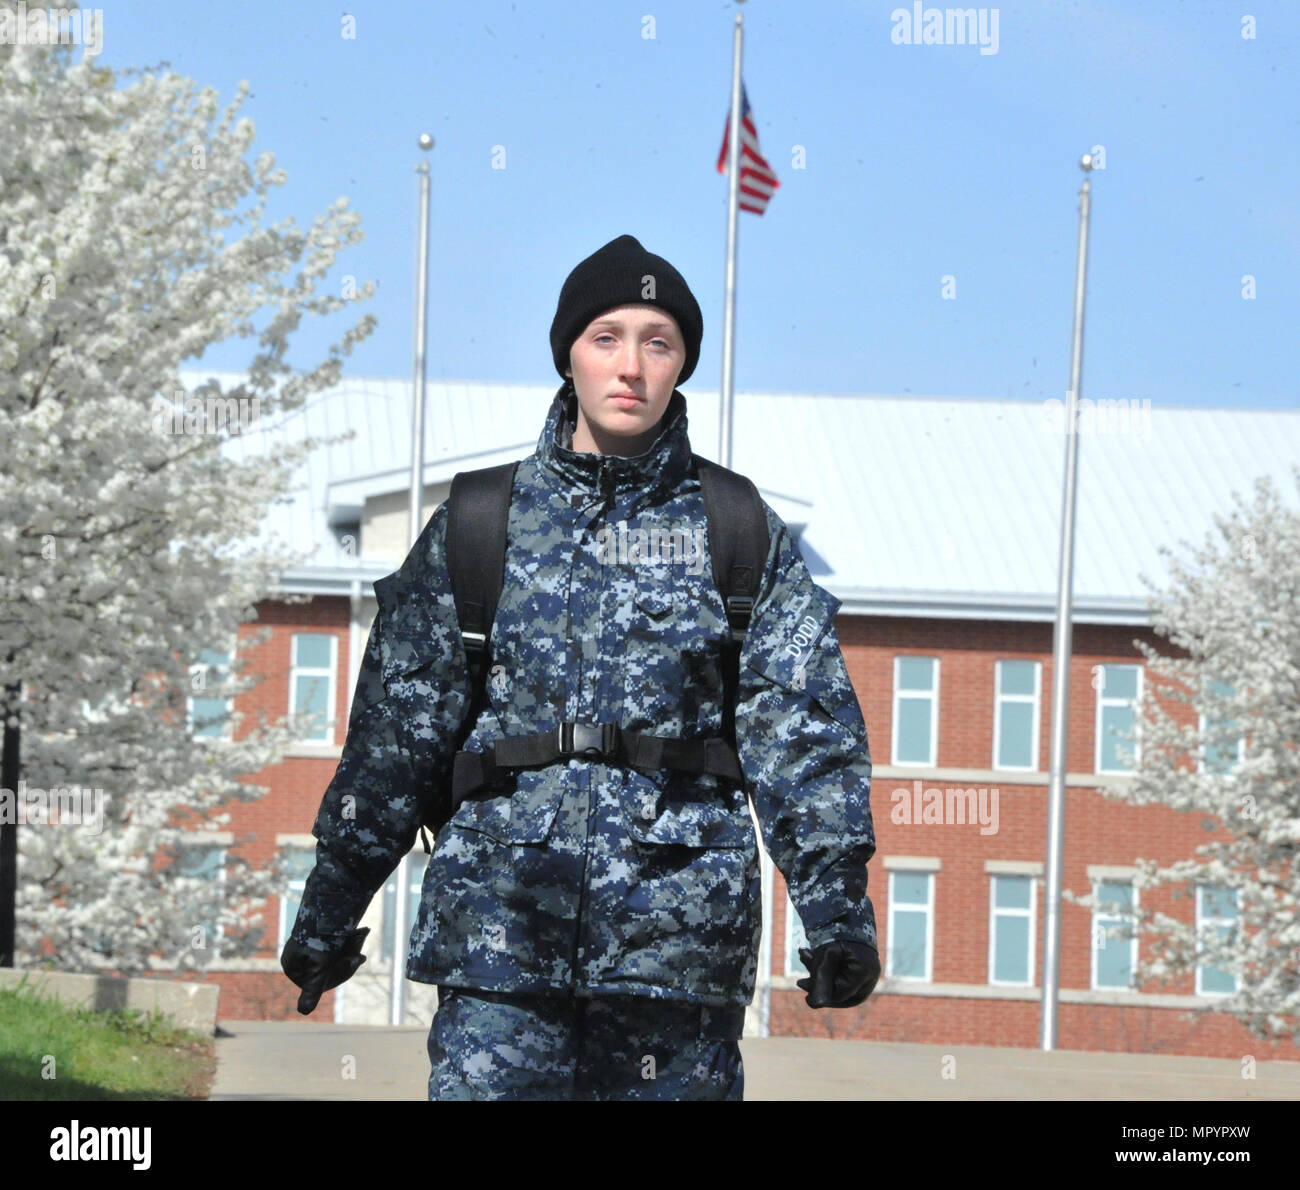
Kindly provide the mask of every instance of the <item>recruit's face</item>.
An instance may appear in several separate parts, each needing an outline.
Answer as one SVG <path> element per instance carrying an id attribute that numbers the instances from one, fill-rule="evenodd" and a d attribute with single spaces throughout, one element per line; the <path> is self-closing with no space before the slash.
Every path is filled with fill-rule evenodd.
<path id="1" fill-rule="evenodd" d="M 579 407 L 573 442 L 574 450 L 625 455 L 638 454 L 652 446 L 686 357 L 683 336 L 672 314 L 648 303 L 635 303 L 607 310 L 593 319 L 571 346 L 569 374 L 573 379 Z"/>

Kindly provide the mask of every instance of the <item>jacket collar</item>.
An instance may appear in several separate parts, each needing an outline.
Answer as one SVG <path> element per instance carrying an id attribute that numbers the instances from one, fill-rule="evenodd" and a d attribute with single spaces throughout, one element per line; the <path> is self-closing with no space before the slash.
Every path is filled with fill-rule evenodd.
<path id="1" fill-rule="evenodd" d="M 571 446 L 577 411 L 577 398 L 571 381 L 566 380 L 554 397 L 537 446 L 537 455 L 541 468 L 561 487 L 593 493 L 623 492 L 638 489 L 652 490 L 673 486 L 688 473 L 691 453 L 687 430 L 686 401 L 680 391 L 674 389 L 660 425 L 660 433 L 650 448 L 636 456 L 603 455 L 598 453 L 574 451 Z"/>

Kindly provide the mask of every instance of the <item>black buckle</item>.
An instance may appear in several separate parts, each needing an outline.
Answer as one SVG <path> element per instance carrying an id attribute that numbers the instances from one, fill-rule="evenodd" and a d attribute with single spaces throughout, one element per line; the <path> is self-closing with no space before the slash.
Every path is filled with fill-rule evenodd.
<path id="1" fill-rule="evenodd" d="M 726 599 L 726 607 L 728 622 L 733 631 L 744 636 L 745 629 L 738 626 L 737 621 L 747 624 L 752 615 L 754 601 L 751 596 L 743 595 L 729 595 Z"/>
<path id="2" fill-rule="evenodd" d="M 590 724 L 564 721 L 559 725 L 557 735 L 559 753 L 564 756 L 578 755 L 595 759 L 607 759 L 616 755 L 621 739 L 619 723 Z"/>

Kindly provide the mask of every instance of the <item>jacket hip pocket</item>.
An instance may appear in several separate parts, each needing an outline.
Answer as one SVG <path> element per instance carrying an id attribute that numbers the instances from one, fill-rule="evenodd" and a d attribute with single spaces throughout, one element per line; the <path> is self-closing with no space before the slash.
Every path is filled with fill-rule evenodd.
<path id="1" fill-rule="evenodd" d="M 625 769 L 619 786 L 620 806 L 625 826 L 630 837 L 638 843 L 650 845 L 674 845 L 693 848 L 741 848 L 753 843 L 753 827 L 744 791 L 712 775 L 682 773 L 661 769 L 650 776 L 633 769 Z"/>

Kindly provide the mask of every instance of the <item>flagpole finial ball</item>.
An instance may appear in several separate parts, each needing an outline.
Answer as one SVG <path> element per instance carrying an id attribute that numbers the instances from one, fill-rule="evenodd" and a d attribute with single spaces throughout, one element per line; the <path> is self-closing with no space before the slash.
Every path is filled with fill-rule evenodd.
<path id="1" fill-rule="evenodd" d="M 431 150 L 434 145 L 434 139 L 429 133 L 422 133 L 419 138 L 418 143 L 419 147 L 426 151 Z"/>
<path id="2" fill-rule="evenodd" d="M 1080 168 L 1086 171 L 1090 171 L 1093 167 L 1093 159 L 1091 154 L 1085 153 L 1080 160 Z"/>

